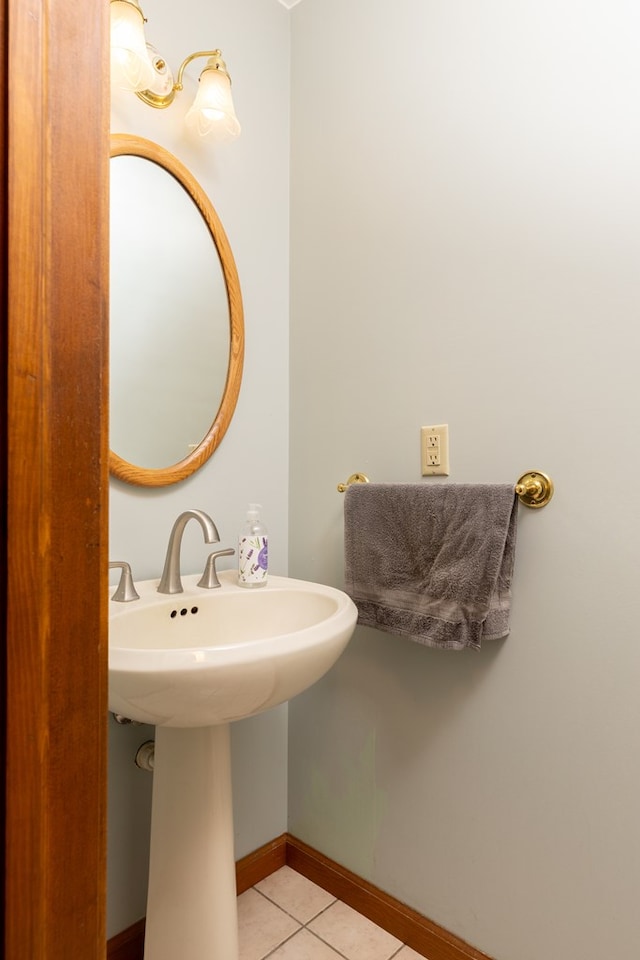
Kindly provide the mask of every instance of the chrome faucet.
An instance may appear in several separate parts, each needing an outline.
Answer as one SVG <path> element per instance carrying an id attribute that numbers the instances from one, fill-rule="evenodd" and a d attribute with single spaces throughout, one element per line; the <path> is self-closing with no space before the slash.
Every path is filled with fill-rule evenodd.
<path id="1" fill-rule="evenodd" d="M 179 515 L 174 524 L 170 534 L 164 568 L 157 591 L 166 594 L 173 594 L 183 592 L 180 569 L 180 554 L 183 532 L 189 520 L 194 519 L 198 521 L 203 531 L 205 543 L 219 543 L 219 536 L 218 531 L 212 519 L 202 511 L 193 509 L 185 511 Z"/>

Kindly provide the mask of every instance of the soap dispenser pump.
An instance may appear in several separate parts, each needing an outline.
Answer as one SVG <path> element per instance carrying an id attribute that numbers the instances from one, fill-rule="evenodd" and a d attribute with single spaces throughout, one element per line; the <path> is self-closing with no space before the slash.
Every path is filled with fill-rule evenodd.
<path id="1" fill-rule="evenodd" d="M 246 516 L 246 520 L 240 531 L 238 549 L 238 582 L 240 586 L 253 588 L 263 586 L 267 583 L 268 567 L 268 533 L 260 518 L 261 505 L 257 504 L 249 504 Z"/>

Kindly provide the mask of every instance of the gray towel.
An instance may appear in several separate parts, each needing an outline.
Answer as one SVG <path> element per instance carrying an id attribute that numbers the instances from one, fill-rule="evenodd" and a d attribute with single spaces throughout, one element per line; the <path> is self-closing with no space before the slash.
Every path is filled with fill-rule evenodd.
<path id="1" fill-rule="evenodd" d="M 480 648 L 482 639 L 498 639 L 509 634 L 511 587 L 516 538 L 517 506 L 513 485 L 425 484 L 351 484 L 345 494 L 345 589 L 359 608 L 358 623 L 410 638 L 428 646 L 447 649 Z"/>

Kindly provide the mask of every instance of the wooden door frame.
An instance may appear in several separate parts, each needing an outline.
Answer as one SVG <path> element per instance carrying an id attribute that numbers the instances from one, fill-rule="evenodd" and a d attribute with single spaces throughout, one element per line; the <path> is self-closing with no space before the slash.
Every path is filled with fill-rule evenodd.
<path id="1" fill-rule="evenodd" d="M 89 0 L 80 5 L 63 0 L 0 0 L 3 119 L 2 159 L 3 245 L 2 404 L 6 443 L 2 465 L 3 507 L 3 679 L 5 699 L 4 957 L 9 960 L 101 960 L 105 955 L 107 668 L 106 580 L 108 495 L 107 390 L 108 254 L 108 2 Z"/>

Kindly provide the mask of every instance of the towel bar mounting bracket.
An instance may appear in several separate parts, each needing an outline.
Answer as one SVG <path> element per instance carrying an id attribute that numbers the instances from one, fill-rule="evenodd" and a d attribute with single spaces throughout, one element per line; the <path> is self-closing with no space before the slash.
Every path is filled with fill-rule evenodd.
<path id="1" fill-rule="evenodd" d="M 524 505 L 531 508 L 539 508 L 545 506 L 550 500 L 553 495 L 554 489 L 553 483 L 548 475 L 537 471 L 529 471 L 521 476 L 515 486 L 515 492 L 519 498 L 520 502 Z"/>
<path id="2" fill-rule="evenodd" d="M 338 492 L 344 493 L 349 485 L 353 483 L 368 483 L 369 479 L 366 475 L 358 472 L 350 475 L 346 483 L 338 483 L 337 488 Z"/>

